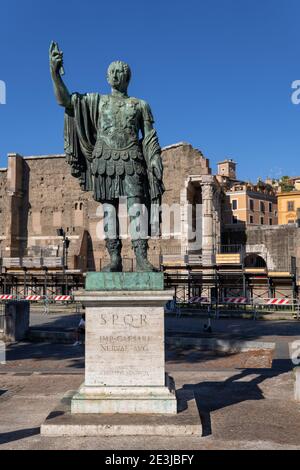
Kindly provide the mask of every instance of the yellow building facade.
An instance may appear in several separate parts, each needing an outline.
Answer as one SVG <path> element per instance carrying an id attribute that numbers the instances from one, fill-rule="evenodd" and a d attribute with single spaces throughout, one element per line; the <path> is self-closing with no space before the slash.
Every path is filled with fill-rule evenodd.
<path id="1" fill-rule="evenodd" d="M 278 203 L 278 221 L 279 225 L 284 225 L 294 223 L 296 223 L 298 219 L 300 219 L 300 190 L 296 190 L 290 192 L 278 193 L 277 197 Z"/>

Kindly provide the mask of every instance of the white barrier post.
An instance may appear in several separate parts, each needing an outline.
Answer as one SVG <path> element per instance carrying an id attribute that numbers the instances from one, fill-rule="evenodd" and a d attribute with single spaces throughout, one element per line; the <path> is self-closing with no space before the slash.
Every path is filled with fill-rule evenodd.
<path id="1" fill-rule="evenodd" d="M 49 304 L 48 297 L 45 297 L 44 302 L 44 314 L 47 315 L 49 314 Z"/>
<path id="2" fill-rule="evenodd" d="M 76 307 L 75 313 L 78 314 L 80 313 L 80 305 L 77 301 L 75 304 L 75 309 Z"/>
<path id="3" fill-rule="evenodd" d="M 257 320 L 257 306 L 254 302 L 254 299 L 252 299 L 251 304 L 252 304 L 253 312 L 253 319 L 254 321 Z"/>

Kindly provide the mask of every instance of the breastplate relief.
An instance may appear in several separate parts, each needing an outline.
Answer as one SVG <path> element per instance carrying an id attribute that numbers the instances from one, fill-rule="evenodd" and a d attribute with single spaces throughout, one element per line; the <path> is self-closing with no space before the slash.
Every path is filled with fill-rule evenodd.
<path id="1" fill-rule="evenodd" d="M 138 101 L 128 98 L 118 98 L 111 96 L 105 96 L 101 98 L 100 109 L 100 123 L 98 133 L 98 140 L 104 141 L 109 148 L 114 149 L 125 149 L 131 147 L 133 144 L 138 143 L 139 123 L 139 114 Z"/>

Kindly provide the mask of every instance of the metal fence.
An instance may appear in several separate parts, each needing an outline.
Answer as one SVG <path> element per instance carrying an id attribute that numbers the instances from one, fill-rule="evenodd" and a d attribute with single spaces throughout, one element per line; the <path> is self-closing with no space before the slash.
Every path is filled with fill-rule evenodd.
<path id="1" fill-rule="evenodd" d="M 244 253 L 245 249 L 246 248 L 242 245 L 240 244 L 233 244 L 227 245 L 219 244 L 217 247 L 217 254 L 235 254 Z"/>
<path id="2" fill-rule="evenodd" d="M 173 311 L 177 316 L 186 311 L 205 312 L 213 314 L 217 319 L 221 313 L 232 313 L 241 314 L 245 313 L 252 314 L 254 319 L 256 319 L 259 313 L 275 313 L 286 312 L 291 314 L 298 320 L 300 320 L 300 302 L 298 299 L 288 298 L 264 298 L 256 299 L 242 297 L 217 299 L 215 298 L 207 298 L 203 297 L 180 300 L 174 297 L 173 304 Z M 171 309 L 167 309 L 168 313 L 172 313 Z"/>

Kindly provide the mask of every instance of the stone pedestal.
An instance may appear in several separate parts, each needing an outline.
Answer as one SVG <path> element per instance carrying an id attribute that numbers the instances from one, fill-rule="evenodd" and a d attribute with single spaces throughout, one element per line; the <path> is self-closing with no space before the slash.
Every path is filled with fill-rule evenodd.
<path id="1" fill-rule="evenodd" d="M 8 301 L 5 305 L 4 329 L 2 335 L 0 334 L 1 339 L 3 339 L 8 342 L 14 342 L 23 340 L 26 336 L 28 332 L 29 328 L 30 306 L 28 301 Z"/>
<path id="2" fill-rule="evenodd" d="M 75 414 L 92 413 L 176 414 L 177 408 L 174 386 L 165 373 L 164 322 L 164 306 L 174 293 L 163 290 L 163 273 L 92 273 L 87 275 L 86 290 L 75 295 L 76 301 L 80 301 L 86 308 L 85 382 L 71 400 L 71 412 Z"/>

